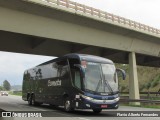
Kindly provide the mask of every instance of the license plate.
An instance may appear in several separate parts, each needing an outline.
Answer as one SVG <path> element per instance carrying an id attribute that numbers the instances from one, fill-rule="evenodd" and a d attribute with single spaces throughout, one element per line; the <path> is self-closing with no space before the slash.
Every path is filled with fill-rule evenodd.
<path id="1" fill-rule="evenodd" d="M 101 105 L 101 108 L 107 108 L 109 106 L 105 105 Z"/>

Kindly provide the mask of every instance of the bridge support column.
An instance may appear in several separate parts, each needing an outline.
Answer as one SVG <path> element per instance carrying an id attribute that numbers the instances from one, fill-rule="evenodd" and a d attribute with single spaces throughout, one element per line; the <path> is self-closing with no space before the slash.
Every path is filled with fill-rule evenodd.
<path id="1" fill-rule="evenodd" d="M 139 94 L 139 90 L 138 79 L 137 72 L 136 57 L 135 52 L 131 52 L 129 55 L 129 99 L 139 99 L 140 98 Z M 140 102 L 131 102 L 130 105 L 140 105 Z"/>

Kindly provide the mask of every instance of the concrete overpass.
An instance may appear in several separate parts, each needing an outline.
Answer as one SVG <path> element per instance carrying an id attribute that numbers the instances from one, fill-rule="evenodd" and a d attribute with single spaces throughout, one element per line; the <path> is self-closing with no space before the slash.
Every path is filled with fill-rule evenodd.
<path id="1" fill-rule="evenodd" d="M 139 97 L 138 82 L 136 66 L 137 64 L 147 66 L 160 67 L 160 30 L 114 15 L 80 4 L 66 0 L 0 0 L 0 51 L 20 52 L 19 53 L 35 54 L 53 56 L 60 56 L 69 53 L 73 52 L 84 53 L 90 54 L 97 55 L 111 59 L 115 62 L 121 63 L 125 63 L 130 65 L 130 84 L 130 98 L 138 99 Z"/>

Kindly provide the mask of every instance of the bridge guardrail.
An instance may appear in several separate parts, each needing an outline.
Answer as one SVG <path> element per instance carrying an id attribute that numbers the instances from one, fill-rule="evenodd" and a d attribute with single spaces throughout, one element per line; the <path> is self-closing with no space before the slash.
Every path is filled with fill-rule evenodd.
<path id="1" fill-rule="evenodd" d="M 158 96 L 160 96 L 160 92 L 140 92 L 140 94 L 144 94 L 148 96 L 146 97 L 148 98 L 142 97 L 142 99 L 130 99 L 128 98 L 129 96 L 121 96 L 120 102 L 122 103 L 129 102 L 138 102 L 147 103 L 151 103 L 160 104 L 160 100 L 153 100 L 158 97 L 159 98 Z M 129 92 L 120 92 L 120 94 L 129 94 Z M 155 97 L 150 97 L 151 94 L 157 96 Z M 126 98 L 124 97 L 128 97 Z"/>
<path id="2" fill-rule="evenodd" d="M 104 18 L 106 20 L 119 23 L 120 24 L 122 24 L 128 26 L 132 28 L 136 28 L 137 29 L 146 31 L 152 33 L 160 35 L 158 34 L 160 34 L 160 30 L 149 26 L 144 24 L 142 24 L 138 22 L 115 15 L 111 14 L 112 13 L 105 12 L 101 10 L 81 4 L 67 0 L 42 0 L 40 1 L 46 2 L 50 4 L 59 5 L 57 6 L 65 7 L 69 9 L 73 9 L 73 10 L 87 14 L 94 16 L 96 16 L 100 18 Z"/>
<path id="3" fill-rule="evenodd" d="M 120 102 L 137 102 L 150 103 L 160 103 L 160 100 L 155 100 L 141 99 L 120 99 Z"/>
<path id="4" fill-rule="evenodd" d="M 160 92 L 140 92 L 140 94 L 160 94 Z M 120 92 L 120 94 L 129 94 L 129 92 Z"/>

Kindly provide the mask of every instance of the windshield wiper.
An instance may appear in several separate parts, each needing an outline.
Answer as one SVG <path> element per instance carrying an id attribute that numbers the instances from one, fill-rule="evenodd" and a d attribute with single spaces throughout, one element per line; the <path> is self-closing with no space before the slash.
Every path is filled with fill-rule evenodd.
<path id="1" fill-rule="evenodd" d="M 100 85 L 101 79 L 100 79 L 97 86 L 95 91 L 98 92 L 99 87 Z"/>
<path id="2" fill-rule="evenodd" d="M 106 79 L 105 75 L 103 75 L 105 85 L 106 85 L 112 94 L 113 96 L 113 91 L 111 87 Z"/>
<path id="3" fill-rule="evenodd" d="M 101 79 L 103 80 L 100 79 L 97 86 L 95 91 L 96 91 L 97 93 L 100 86 L 102 80 L 104 84 L 108 89 L 111 94 L 114 94 L 112 89 L 108 83 L 108 81 L 104 79 L 105 80 Z M 102 83 L 102 85 L 103 85 L 103 84 Z M 105 88 L 104 87 L 104 89 L 105 89 Z M 105 90 L 104 91 L 105 93 Z"/>
<path id="4" fill-rule="evenodd" d="M 113 96 L 113 93 L 114 95 L 113 91 L 108 82 L 105 78 L 105 75 L 104 78 L 105 81 L 104 82 L 106 86 L 107 86 Z"/>

